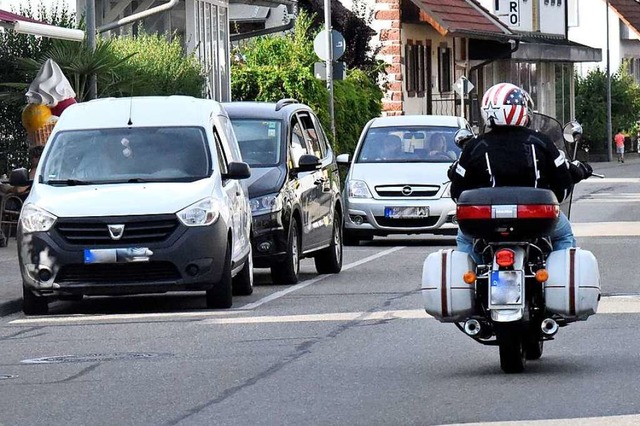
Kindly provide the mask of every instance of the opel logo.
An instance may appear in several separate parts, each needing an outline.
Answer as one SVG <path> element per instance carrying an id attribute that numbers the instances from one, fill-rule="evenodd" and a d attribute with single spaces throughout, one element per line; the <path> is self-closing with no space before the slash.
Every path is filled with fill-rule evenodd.
<path id="1" fill-rule="evenodd" d="M 117 224 L 113 225 L 108 225 L 108 228 L 109 234 L 112 240 L 119 240 L 122 238 L 124 231 L 125 225 L 123 224 Z"/>
<path id="2" fill-rule="evenodd" d="M 402 189 L 402 193 L 404 196 L 408 196 L 412 194 L 413 190 L 410 186 L 404 186 Z"/>

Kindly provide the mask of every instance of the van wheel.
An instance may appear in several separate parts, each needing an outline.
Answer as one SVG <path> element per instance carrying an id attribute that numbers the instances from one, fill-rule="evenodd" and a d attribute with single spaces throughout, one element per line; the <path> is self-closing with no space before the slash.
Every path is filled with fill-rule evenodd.
<path id="1" fill-rule="evenodd" d="M 300 249 L 301 241 L 298 229 L 298 222 L 296 218 L 292 218 L 289 233 L 286 256 L 285 260 L 271 265 L 271 270 L 272 280 L 274 284 L 296 284 L 299 278 L 300 256 Z"/>
<path id="2" fill-rule="evenodd" d="M 233 295 L 238 295 L 242 296 L 251 295 L 253 292 L 253 266 L 252 249 L 251 247 L 243 267 L 239 273 L 233 278 L 233 286 L 232 284 Z"/>
<path id="3" fill-rule="evenodd" d="M 342 266 L 343 251 L 342 232 L 342 228 L 341 214 L 340 216 L 337 211 L 334 214 L 332 237 L 331 244 L 326 248 L 318 252 L 315 257 L 315 264 L 318 274 L 325 274 L 340 273 Z"/>
<path id="4" fill-rule="evenodd" d="M 219 282 L 214 285 L 214 286 L 206 291 L 206 307 L 212 309 L 226 309 L 232 307 L 232 297 L 231 252 L 231 243 L 228 241 L 223 268 L 222 275 Z"/>
<path id="5" fill-rule="evenodd" d="M 48 302 L 46 297 L 40 296 L 36 296 L 32 291 L 28 289 L 23 285 L 23 311 L 25 315 L 44 315 L 48 313 Z"/>

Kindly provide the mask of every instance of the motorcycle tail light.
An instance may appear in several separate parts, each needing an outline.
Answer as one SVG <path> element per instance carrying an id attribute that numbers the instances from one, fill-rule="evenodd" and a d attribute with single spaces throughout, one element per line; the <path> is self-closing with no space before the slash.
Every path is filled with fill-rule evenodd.
<path id="1" fill-rule="evenodd" d="M 515 254 L 512 250 L 508 249 L 501 249 L 496 252 L 495 257 L 496 263 L 501 267 L 509 267 L 514 265 L 515 261 Z"/>
<path id="2" fill-rule="evenodd" d="M 559 205 L 551 205 L 543 204 L 541 205 L 517 205 L 517 217 L 524 219 L 551 219 L 559 217 Z"/>
<path id="3" fill-rule="evenodd" d="M 491 205 L 458 205 L 456 215 L 458 221 L 462 220 L 485 219 L 491 219 L 492 215 Z"/>

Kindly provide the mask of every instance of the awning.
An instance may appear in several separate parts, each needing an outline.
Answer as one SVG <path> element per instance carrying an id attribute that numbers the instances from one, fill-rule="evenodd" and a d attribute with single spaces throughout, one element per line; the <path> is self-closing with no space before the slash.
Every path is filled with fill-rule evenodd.
<path id="1" fill-rule="evenodd" d="M 232 3 L 229 6 L 229 20 L 232 22 L 264 22 L 268 18 L 271 8 L 269 7 L 250 5 L 246 4 Z"/>
<path id="2" fill-rule="evenodd" d="M 572 62 L 598 62 L 602 61 L 602 49 L 589 47 L 569 40 L 561 36 L 549 35 L 537 33 L 518 33 L 520 42 L 518 49 L 512 53 L 511 58 L 516 60 L 525 61 Z"/>
<path id="3" fill-rule="evenodd" d="M 501 40 L 513 39 L 513 33 L 501 22 L 473 0 L 410 0 L 421 10 L 420 19 L 432 25 L 443 37 L 447 35 L 482 39 Z"/>
<path id="4" fill-rule="evenodd" d="M 54 26 L 23 16 L 11 12 L 0 10 L 0 27 L 15 31 L 19 33 L 28 34 L 39 36 L 77 41 L 82 41 L 84 38 L 84 31 L 80 30 Z"/>

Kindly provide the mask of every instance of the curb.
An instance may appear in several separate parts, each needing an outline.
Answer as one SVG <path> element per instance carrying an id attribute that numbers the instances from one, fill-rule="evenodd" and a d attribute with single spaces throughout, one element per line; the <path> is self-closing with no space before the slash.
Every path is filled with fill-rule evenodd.
<path id="1" fill-rule="evenodd" d="M 14 299 L 12 300 L 0 302 L 0 317 L 8 316 L 21 310 L 22 303 L 22 299 Z"/>

